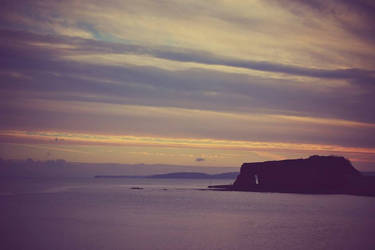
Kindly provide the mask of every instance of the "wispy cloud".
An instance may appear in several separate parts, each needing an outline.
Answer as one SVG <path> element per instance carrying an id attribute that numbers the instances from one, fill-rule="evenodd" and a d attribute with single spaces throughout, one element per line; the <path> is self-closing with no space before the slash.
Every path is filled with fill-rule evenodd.
<path id="1" fill-rule="evenodd" d="M 7 1 L 0 8 L 0 113 L 2 120 L 0 131 L 65 131 L 73 135 L 75 143 L 111 144 L 115 141 L 124 145 L 131 142 L 130 137 L 121 141 L 120 135 L 134 136 L 137 145 L 145 145 L 183 147 L 187 145 L 204 145 L 203 140 L 213 140 L 218 149 L 227 150 L 225 144 L 233 150 L 253 150 L 264 156 L 272 150 L 298 150 L 306 146 L 309 150 L 371 154 L 375 141 L 370 135 L 374 133 L 375 115 L 373 111 L 375 90 L 374 5 L 371 1 L 332 0 L 294 1 L 275 0 L 259 1 L 158 1 L 85 1 Z M 22 139 L 32 144 L 44 138 L 15 134 L 4 136 L 10 141 Z M 268 157 L 277 157 L 278 152 L 271 152 Z M 114 138 L 101 138 L 110 133 Z M 183 138 L 174 141 L 165 138 Z M 159 144 L 151 138 L 159 138 Z M 78 139 L 87 133 L 87 138 Z M 185 141 L 187 137 L 194 141 Z"/>
<path id="2" fill-rule="evenodd" d="M 39 131 L 34 132 L 18 131 L 2 131 L 0 135 L 3 139 L 13 139 L 20 142 L 24 140 L 30 141 L 31 140 L 37 143 L 53 143 L 56 136 L 63 139 L 65 144 L 88 145 L 115 145 L 119 146 L 124 145 L 158 147 L 187 148 L 221 149 L 225 150 L 262 151 L 266 150 L 275 151 L 300 151 L 332 153 L 358 153 L 375 154 L 375 148 L 346 147 L 335 145 L 294 143 L 276 142 L 248 141 L 234 140 L 201 139 L 195 138 L 177 138 L 136 136 L 120 135 L 90 134 L 57 132 Z"/>

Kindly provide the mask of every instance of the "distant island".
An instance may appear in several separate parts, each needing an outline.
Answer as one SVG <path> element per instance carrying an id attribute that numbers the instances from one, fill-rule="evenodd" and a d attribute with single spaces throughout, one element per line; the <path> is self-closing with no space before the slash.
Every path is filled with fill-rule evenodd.
<path id="1" fill-rule="evenodd" d="M 367 176 L 363 175 L 353 167 L 349 160 L 339 156 L 321 156 L 315 155 L 305 159 L 295 159 L 276 161 L 270 161 L 250 163 L 245 163 L 241 166 L 240 173 L 232 185 L 222 185 L 210 186 L 208 187 L 217 190 L 247 191 L 264 192 L 304 193 L 319 194 L 347 194 L 375 196 L 375 176 Z"/>
<path id="2" fill-rule="evenodd" d="M 142 176 L 138 176 L 116 175 L 98 175 L 94 177 L 96 178 L 144 178 L 165 179 L 234 179 L 238 176 L 239 172 L 231 172 L 216 174 L 209 174 L 197 172 L 176 172 L 172 173 L 160 174 L 154 175 Z"/>

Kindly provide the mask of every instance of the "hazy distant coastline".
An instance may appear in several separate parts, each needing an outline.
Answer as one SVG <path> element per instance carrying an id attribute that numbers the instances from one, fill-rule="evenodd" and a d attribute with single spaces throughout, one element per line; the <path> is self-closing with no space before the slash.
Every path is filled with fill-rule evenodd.
<path id="1" fill-rule="evenodd" d="M 157 175 L 162 175 L 168 173 L 199 173 L 211 175 L 234 172 L 238 170 L 238 167 L 195 166 L 181 165 L 155 164 L 136 164 L 114 163 L 100 163 L 78 162 L 72 162 L 61 159 L 43 161 L 30 159 L 21 159 L 17 160 L 13 159 L 4 159 L 0 158 L 0 177 L 44 177 L 48 178 L 55 177 L 87 177 L 91 178 L 95 176 L 118 176 L 136 178 L 138 177 L 143 178 L 146 176 Z"/>
<path id="2" fill-rule="evenodd" d="M 231 172 L 216 174 L 209 174 L 198 172 L 175 172 L 171 173 L 152 175 L 141 176 L 119 175 L 96 175 L 95 178 L 145 178 L 164 179 L 234 179 L 238 176 L 239 172 Z"/>

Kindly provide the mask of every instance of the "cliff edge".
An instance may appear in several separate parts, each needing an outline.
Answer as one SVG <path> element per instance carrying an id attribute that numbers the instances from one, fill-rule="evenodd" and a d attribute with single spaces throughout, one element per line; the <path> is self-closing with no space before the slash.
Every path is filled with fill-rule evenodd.
<path id="1" fill-rule="evenodd" d="M 345 194 L 368 195 L 375 196 L 375 178 L 371 176 L 364 176 L 352 166 L 351 162 L 343 157 L 337 156 L 319 156 L 315 155 L 305 159 L 292 159 L 288 160 L 245 163 L 241 166 L 240 173 L 237 177 L 233 185 L 222 186 L 217 188 L 228 190 L 246 191 L 269 192 L 304 193 L 325 194 Z"/>

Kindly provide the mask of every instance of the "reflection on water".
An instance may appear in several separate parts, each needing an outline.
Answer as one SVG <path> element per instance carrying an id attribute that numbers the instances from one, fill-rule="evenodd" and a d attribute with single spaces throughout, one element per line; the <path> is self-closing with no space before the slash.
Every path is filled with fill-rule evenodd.
<path id="1" fill-rule="evenodd" d="M 24 179 L 0 180 L 0 229 L 3 249 L 94 249 L 261 249 L 372 249 L 375 244 L 374 234 L 375 230 L 375 198 L 344 195 L 308 195 L 264 193 L 204 191 L 198 189 L 215 184 L 227 184 L 228 180 L 192 180 L 110 179 Z M 144 189 L 132 189 L 136 187 Z"/>

